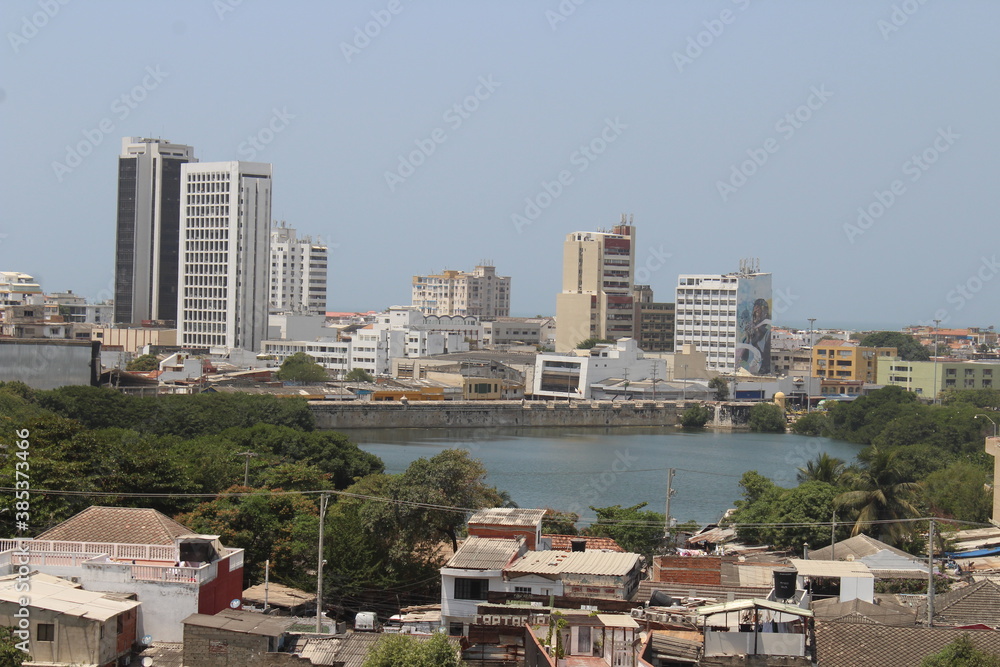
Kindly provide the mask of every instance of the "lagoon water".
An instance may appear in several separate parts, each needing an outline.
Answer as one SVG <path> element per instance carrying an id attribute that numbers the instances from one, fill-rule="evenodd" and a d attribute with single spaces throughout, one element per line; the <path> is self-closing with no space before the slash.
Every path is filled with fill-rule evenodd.
<path id="1" fill-rule="evenodd" d="M 671 428 L 494 428 L 486 429 L 353 429 L 346 432 L 361 448 L 382 458 L 389 473 L 402 472 L 411 461 L 451 448 L 464 448 L 486 465 L 488 483 L 509 492 L 514 502 L 523 508 L 551 508 L 576 512 L 582 516 L 581 525 L 592 522 L 594 515 L 589 506 L 633 505 L 647 501 L 649 509 L 664 512 L 668 468 L 676 468 L 671 513 L 678 521 L 695 520 L 702 524 L 716 521 L 740 497 L 739 478 L 745 471 L 754 469 L 784 486 L 795 486 L 796 470 L 822 451 L 851 463 L 862 446 L 830 439 L 791 435 L 720 431 L 686 432 Z"/>

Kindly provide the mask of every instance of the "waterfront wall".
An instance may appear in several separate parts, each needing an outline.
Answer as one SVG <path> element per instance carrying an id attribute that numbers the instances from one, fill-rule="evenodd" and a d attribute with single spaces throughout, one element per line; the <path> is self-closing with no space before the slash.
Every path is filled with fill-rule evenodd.
<path id="1" fill-rule="evenodd" d="M 316 420 L 316 427 L 323 429 L 376 428 L 503 427 L 517 426 L 532 427 L 675 426 L 682 409 L 682 403 L 656 401 L 635 401 L 621 402 L 599 401 L 548 402 L 482 401 L 456 401 L 401 404 L 397 402 L 354 402 L 312 401 L 310 406 Z"/>

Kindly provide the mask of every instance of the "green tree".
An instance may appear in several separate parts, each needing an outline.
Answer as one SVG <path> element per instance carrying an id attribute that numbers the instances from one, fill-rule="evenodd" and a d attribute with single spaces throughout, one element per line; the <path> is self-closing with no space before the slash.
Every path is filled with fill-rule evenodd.
<path id="1" fill-rule="evenodd" d="M 817 436 L 821 436 L 826 434 L 829 428 L 829 418 L 824 412 L 811 412 L 800 417 L 792 423 L 791 428 L 793 432 L 800 435 Z"/>
<path id="2" fill-rule="evenodd" d="M 685 409 L 681 416 L 681 425 L 685 428 L 703 428 L 707 422 L 711 419 L 712 413 L 708 407 L 700 404 L 695 404 Z"/>
<path id="3" fill-rule="evenodd" d="M 772 403 L 757 403 L 751 408 L 749 422 L 750 430 L 754 432 L 775 433 L 784 433 L 786 429 L 786 420 L 784 412 L 780 406 Z"/>
<path id="4" fill-rule="evenodd" d="M 604 339 L 595 337 L 591 337 L 578 342 L 577 349 L 591 349 L 599 344 L 612 344 L 616 342 L 614 339 Z"/>
<path id="5" fill-rule="evenodd" d="M 816 459 L 807 462 L 805 467 L 798 469 L 797 478 L 800 483 L 808 481 L 818 481 L 837 486 L 843 482 L 845 471 L 844 461 L 824 452 L 818 455 Z"/>
<path id="6" fill-rule="evenodd" d="M 578 530 L 575 524 L 580 518 L 579 514 L 572 512 L 567 512 L 546 508 L 542 523 L 542 534 L 572 535 L 578 535 Z"/>
<path id="7" fill-rule="evenodd" d="M 151 371 L 159 369 L 159 360 L 155 355 L 149 354 L 145 354 L 135 358 L 126 364 L 126 371 Z"/>
<path id="8" fill-rule="evenodd" d="M 4 627 L 0 629 L 0 664 L 4 667 L 18 667 L 22 665 L 24 661 L 29 659 L 29 654 L 18 648 L 19 639 L 13 635 L 14 628 L 10 627 Z"/>
<path id="9" fill-rule="evenodd" d="M 369 383 L 374 382 L 374 378 L 362 368 L 354 368 L 344 376 L 344 380 L 355 382 L 367 382 Z"/>
<path id="10" fill-rule="evenodd" d="M 1000 655 L 979 650 L 972 641 L 969 634 L 963 634 L 959 638 L 948 644 L 939 652 L 924 659 L 919 667 L 1000 667 Z"/>
<path id="11" fill-rule="evenodd" d="M 443 634 L 438 633 L 427 639 L 406 635 L 392 634 L 383 635 L 371 650 L 363 662 L 361 667 L 460 667 L 466 664 L 458 657 L 458 651 Z"/>
<path id="12" fill-rule="evenodd" d="M 642 509 L 649 504 L 644 502 L 633 506 L 623 508 L 619 505 L 601 508 L 589 507 L 597 514 L 597 521 L 580 532 L 582 535 L 599 537 L 611 537 L 626 551 L 650 557 L 663 543 L 665 521 L 664 514 Z"/>
<path id="13" fill-rule="evenodd" d="M 256 490 L 234 485 L 216 499 L 201 504 L 191 512 L 176 517 L 177 521 L 199 533 L 220 535 L 222 543 L 229 547 L 245 549 L 244 581 L 249 586 L 263 581 L 265 561 L 271 560 L 271 579 L 296 587 L 304 588 L 315 585 L 315 579 L 304 574 L 305 570 L 315 566 L 318 531 L 318 509 L 315 502 L 297 493 L 282 493 L 282 489 Z M 225 495 L 248 492 L 250 495 Z"/>
<path id="14" fill-rule="evenodd" d="M 937 516 L 978 523 L 987 522 L 992 512 L 993 496 L 992 489 L 988 488 L 990 477 L 986 470 L 967 462 L 957 461 L 947 467 L 929 474 L 923 481 L 924 497 L 932 513 Z"/>
<path id="15" fill-rule="evenodd" d="M 310 356 L 303 352 L 298 352 L 285 359 L 276 375 L 279 380 L 305 383 L 326 382 L 329 378 L 327 371 Z"/>
<path id="16" fill-rule="evenodd" d="M 708 387 L 715 391 L 715 401 L 725 401 L 729 396 L 729 388 L 728 384 L 724 378 L 720 376 L 718 376 L 709 380 Z"/>
<path id="17" fill-rule="evenodd" d="M 739 484 L 743 489 L 743 499 L 735 502 L 737 510 L 729 519 L 736 525 L 738 538 L 752 544 L 769 544 L 781 548 L 797 550 L 805 543 L 814 545 L 829 538 L 829 528 L 817 524 L 830 521 L 837 490 L 833 485 L 820 481 L 807 481 L 794 488 L 784 489 L 754 470 L 744 473 Z"/>
<path id="18" fill-rule="evenodd" d="M 913 336 L 899 332 L 887 331 L 867 333 L 860 341 L 860 345 L 864 347 L 895 347 L 901 359 L 907 361 L 925 361 L 930 359 L 930 352 Z"/>
<path id="19" fill-rule="evenodd" d="M 969 404 L 977 408 L 988 409 L 1000 409 L 1000 390 L 991 388 L 985 388 L 981 389 L 949 389 L 942 393 L 942 404 L 947 405 Z"/>
<path id="20" fill-rule="evenodd" d="M 897 465 L 895 452 L 880 450 L 872 446 L 863 465 L 849 473 L 847 481 L 852 490 L 839 494 L 835 501 L 836 508 L 849 511 L 854 523 L 852 536 L 871 529 L 879 540 L 895 545 L 899 545 L 910 532 L 908 524 L 894 522 L 900 520 L 914 518 L 920 515 L 917 504 L 921 487 L 911 479 L 905 478 Z"/>

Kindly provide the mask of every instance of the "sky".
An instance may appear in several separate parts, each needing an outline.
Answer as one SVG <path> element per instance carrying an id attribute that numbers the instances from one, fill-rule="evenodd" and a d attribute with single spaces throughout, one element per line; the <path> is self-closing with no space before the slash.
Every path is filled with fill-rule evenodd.
<path id="1" fill-rule="evenodd" d="M 330 245 L 328 310 L 367 310 L 409 304 L 411 277 L 490 262 L 512 279 L 512 315 L 553 314 L 561 277 L 562 241 L 572 231 L 610 228 L 628 213 L 637 230 L 636 276 L 663 301 L 673 301 L 678 274 L 735 272 L 741 258 L 759 258 L 761 270 L 773 273 L 775 324 L 791 326 L 893 328 L 941 320 L 944 327 L 994 325 L 1000 296 L 996 192 L 1000 53 L 1000 4 L 992 0 L 696 0 L 673 1 L 550 0 L 487 2 L 188 0 L 155 1 L 5 0 L 0 6 L 0 202 L 0 269 L 32 273 L 47 291 L 72 290 L 98 300 L 113 295 L 117 158 L 123 136 L 151 136 L 193 146 L 199 161 L 255 160 L 273 164 L 273 217 Z"/>

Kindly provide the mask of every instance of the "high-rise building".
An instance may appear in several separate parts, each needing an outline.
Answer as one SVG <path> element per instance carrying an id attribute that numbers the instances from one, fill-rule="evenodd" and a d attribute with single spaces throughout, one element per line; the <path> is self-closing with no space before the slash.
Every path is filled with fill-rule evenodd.
<path id="1" fill-rule="evenodd" d="M 562 292 L 556 296 L 556 352 L 563 352 L 573 349 L 583 340 L 593 338 L 614 340 L 635 335 L 635 296 L 633 290 L 635 251 L 635 229 L 623 214 L 621 223 L 608 231 L 570 233 L 564 242 Z"/>
<path id="2" fill-rule="evenodd" d="M 297 238 L 295 229 L 286 226 L 283 221 L 271 227 L 270 242 L 270 305 L 272 309 L 287 313 L 325 315 L 327 302 L 327 279 L 328 247 L 309 236 Z"/>
<path id="3" fill-rule="evenodd" d="M 183 199 L 181 235 L 180 291 L 177 304 L 178 344 L 187 348 L 207 348 L 216 353 L 236 349 L 258 351 L 267 333 L 269 293 L 269 258 L 272 171 L 270 163 L 234 162 L 182 164 L 181 172 Z"/>
<path id="4" fill-rule="evenodd" d="M 181 211 L 181 165 L 197 161 L 190 146 L 175 144 L 165 140 L 135 137 L 124 137 L 119 164 L 114 303 L 114 321 L 120 323 L 136 323 L 146 320 L 162 320 L 173 321 L 177 319 L 178 288 L 179 230 Z"/>
<path id="5" fill-rule="evenodd" d="M 634 285 L 635 301 L 635 337 L 639 344 L 639 348 L 646 352 L 674 352 L 674 342 L 675 303 L 655 302 L 653 291 L 649 285 Z"/>
<path id="6" fill-rule="evenodd" d="M 771 355 L 770 349 L 772 290 L 770 273 L 760 273 L 758 260 L 741 260 L 739 271 L 727 274 L 695 275 L 679 275 L 676 293 L 675 345 L 693 344 L 697 351 L 707 353 L 708 370 L 720 373 L 734 373 L 741 368 L 753 374 L 762 375 L 770 373 Z"/>
<path id="7" fill-rule="evenodd" d="M 412 277 L 412 306 L 426 315 L 449 316 L 473 316 L 485 321 L 509 316 L 510 306 L 510 277 L 497 276 L 495 266 L 485 262 L 476 266 L 472 273 L 454 270 L 445 270 L 442 274 Z"/>

